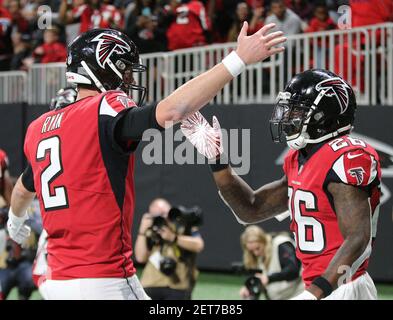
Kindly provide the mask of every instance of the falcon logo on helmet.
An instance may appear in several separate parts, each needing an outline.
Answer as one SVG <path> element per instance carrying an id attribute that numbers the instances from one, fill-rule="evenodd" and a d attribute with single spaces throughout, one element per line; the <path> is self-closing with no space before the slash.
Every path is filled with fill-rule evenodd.
<path id="1" fill-rule="evenodd" d="M 325 95 L 329 97 L 335 96 L 340 106 L 341 111 L 340 114 L 344 113 L 348 107 L 349 101 L 349 96 L 348 89 L 350 89 L 349 85 L 339 77 L 327 79 L 320 82 L 316 85 L 315 90 L 320 91 L 325 90 Z"/>
<path id="2" fill-rule="evenodd" d="M 96 58 L 99 66 L 104 69 L 106 64 L 108 63 L 111 56 L 114 51 L 121 54 L 126 52 L 130 52 L 131 50 L 130 46 L 126 42 L 119 38 L 114 35 L 112 35 L 105 33 L 101 33 L 93 39 L 91 41 L 99 42 L 96 48 Z"/>

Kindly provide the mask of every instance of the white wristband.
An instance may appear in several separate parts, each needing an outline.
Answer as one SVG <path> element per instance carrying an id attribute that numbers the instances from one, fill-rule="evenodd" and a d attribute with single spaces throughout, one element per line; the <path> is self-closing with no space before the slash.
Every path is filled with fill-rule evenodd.
<path id="1" fill-rule="evenodd" d="M 25 214 L 25 215 L 21 217 L 16 216 L 13 212 L 11 208 L 10 207 L 8 214 L 8 218 L 13 222 L 16 224 L 20 225 L 24 223 L 28 218 L 28 215 L 26 211 Z"/>
<path id="2" fill-rule="evenodd" d="M 246 65 L 234 50 L 231 53 L 222 60 L 222 62 L 227 69 L 231 74 L 234 77 L 238 76 L 239 74 L 245 70 L 246 66 Z"/>

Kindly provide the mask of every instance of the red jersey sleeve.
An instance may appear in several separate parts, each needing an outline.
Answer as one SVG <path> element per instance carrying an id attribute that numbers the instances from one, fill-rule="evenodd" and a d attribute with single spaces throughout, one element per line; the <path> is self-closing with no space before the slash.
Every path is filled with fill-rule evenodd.
<path id="1" fill-rule="evenodd" d="M 362 149 L 357 149 L 359 150 L 349 151 L 343 154 L 337 159 L 332 168 L 333 171 L 338 178 L 340 182 L 347 184 L 361 187 L 365 187 L 371 184 L 375 179 L 378 175 L 377 160 L 374 156 L 368 153 Z"/>
<path id="2" fill-rule="evenodd" d="M 103 133 L 102 135 L 106 141 L 104 144 L 110 144 L 112 148 L 119 152 L 128 154 L 134 151 L 137 147 L 137 143 L 130 140 L 128 141 L 121 141 L 116 133 L 116 126 L 119 120 L 126 110 L 136 107 L 136 103 L 123 92 L 121 91 L 110 91 L 104 94 L 99 107 L 99 123 L 100 129 Z"/>
<path id="3" fill-rule="evenodd" d="M 115 116 L 120 112 L 125 109 L 133 107 L 136 107 L 136 103 L 123 92 L 121 91 L 110 91 L 105 94 L 105 95 L 102 100 L 100 107 L 100 114 L 102 115 L 103 114 Z"/>

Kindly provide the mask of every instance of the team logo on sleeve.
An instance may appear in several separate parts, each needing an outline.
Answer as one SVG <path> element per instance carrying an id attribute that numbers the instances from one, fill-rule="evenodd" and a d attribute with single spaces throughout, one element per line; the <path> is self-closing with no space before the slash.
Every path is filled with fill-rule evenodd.
<path id="1" fill-rule="evenodd" d="M 365 170 L 361 167 L 356 167 L 358 168 L 352 168 L 348 170 L 348 172 L 352 177 L 356 178 L 357 182 L 357 185 L 361 185 L 363 183 L 364 179 Z"/>
<path id="2" fill-rule="evenodd" d="M 104 69 L 114 51 L 120 54 L 131 51 L 130 46 L 123 40 L 113 35 L 107 34 L 102 32 L 91 41 L 99 42 L 96 49 L 96 59 L 99 65 Z"/>
<path id="3" fill-rule="evenodd" d="M 126 96 L 118 96 L 117 98 L 117 102 L 118 100 L 124 107 L 125 108 L 130 108 L 136 106 L 134 101 Z"/>
<path id="4" fill-rule="evenodd" d="M 316 85 L 315 89 L 318 91 L 324 90 L 326 91 L 325 95 L 329 97 L 335 96 L 340 106 L 341 114 L 345 112 L 348 107 L 349 99 L 349 95 L 348 91 L 350 88 L 347 83 L 338 77 L 334 77 L 336 78 L 327 79 L 320 82 Z"/>

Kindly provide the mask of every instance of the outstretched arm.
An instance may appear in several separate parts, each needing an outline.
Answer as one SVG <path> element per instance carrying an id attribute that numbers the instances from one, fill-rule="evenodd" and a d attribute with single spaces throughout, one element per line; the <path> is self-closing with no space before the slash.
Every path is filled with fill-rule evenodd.
<path id="1" fill-rule="evenodd" d="M 249 223 L 253 223 L 268 219 L 287 210 L 288 198 L 288 191 L 287 180 L 285 176 L 278 180 L 265 185 L 255 191 L 251 189 L 249 185 L 234 172 L 232 168 L 229 165 L 227 168 L 213 173 L 213 176 L 220 193 L 225 201 L 235 214 L 242 222 Z"/>
<path id="2" fill-rule="evenodd" d="M 253 223 L 268 219 L 287 210 L 288 198 L 288 189 L 286 175 L 281 179 L 265 185 L 256 191 L 252 190 L 248 184 L 238 176 L 230 166 L 225 164 L 220 166 L 212 165 L 214 179 L 223 199 L 232 210 L 240 223 Z M 200 112 L 197 112 L 182 122 L 181 127 L 182 132 L 196 149 L 209 160 L 216 160 L 221 156 L 223 151 L 221 127 L 216 117 L 213 117 L 213 126 L 210 125 Z"/>
<path id="3" fill-rule="evenodd" d="M 205 105 L 228 83 L 234 78 L 233 73 L 234 69 L 241 71 L 245 65 L 252 64 L 263 60 L 272 55 L 284 51 L 283 47 L 274 47 L 286 41 L 286 39 L 281 31 L 267 34 L 276 25 L 272 24 L 265 25 L 257 32 L 251 36 L 247 36 L 248 24 L 245 22 L 238 37 L 237 48 L 235 52 L 230 54 L 233 59 L 227 63 L 219 63 L 211 69 L 184 84 L 157 105 L 156 114 L 156 118 L 159 125 L 163 127 L 168 126 L 167 122 L 176 123 L 186 118 L 200 109 Z M 234 66 L 230 71 L 228 65 Z"/>

